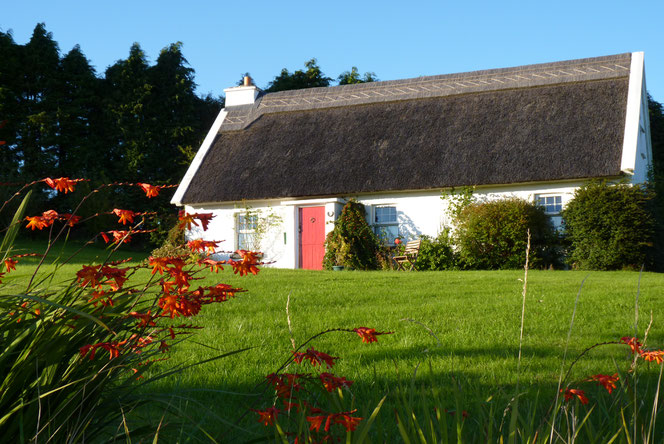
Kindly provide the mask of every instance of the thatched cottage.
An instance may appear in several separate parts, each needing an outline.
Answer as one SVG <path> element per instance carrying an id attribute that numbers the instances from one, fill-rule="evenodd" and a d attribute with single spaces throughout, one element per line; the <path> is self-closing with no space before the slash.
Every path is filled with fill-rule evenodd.
<path id="1" fill-rule="evenodd" d="M 558 224 L 560 211 L 576 189 L 590 178 L 628 179 L 635 183 L 644 182 L 652 158 L 651 152 L 643 52 L 602 57 L 411 79 L 290 91 L 265 94 L 252 84 L 226 89 L 226 107 L 221 111 L 171 201 L 189 212 L 213 212 L 216 216 L 204 236 L 208 240 L 225 240 L 224 250 L 243 248 L 260 236 L 260 248 L 278 268 L 321 268 L 324 238 L 348 197 L 366 204 L 368 220 L 388 244 L 397 236 L 412 238 L 422 234 L 435 235 L 447 221 L 441 191 L 452 187 L 476 186 L 476 193 L 489 197 L 515 195 L 540 202 Z M 269 215 L 273 223 L 257 223 Z M 254 211 L 247 218 L 246 207 Z"/>

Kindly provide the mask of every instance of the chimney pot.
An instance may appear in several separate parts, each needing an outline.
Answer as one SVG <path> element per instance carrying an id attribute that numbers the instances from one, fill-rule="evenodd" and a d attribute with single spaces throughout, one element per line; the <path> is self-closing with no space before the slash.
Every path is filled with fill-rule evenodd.
<path id="1" fill-rule="evenodd" d="M 244 86 L 252 86 L 253 84 L 252 78 L 249 76 L 244 76 Z"/>

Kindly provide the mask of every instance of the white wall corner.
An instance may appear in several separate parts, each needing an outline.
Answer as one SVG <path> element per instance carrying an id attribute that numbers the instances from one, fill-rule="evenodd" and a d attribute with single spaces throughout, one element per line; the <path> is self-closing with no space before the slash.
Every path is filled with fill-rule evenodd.
<path id="1" fill-rule="evenodd" d="M 628 174 L 633 175 L 635 171 L 637 159 L 637 153 L 641 116 L 641 110 L 643 98 L 644 62 L 644 52 L 633 52 L 631 55 L 631 62 L 629 78 L 626 115 L 621 164 L 620 170 Z"/>
<path id="2" fill-rule="evenodd" d="M 188 187 L 215 139 L 228 112 L 223 108 L 218 115 L 198 151 L 187 170 L 170 202 L 170 203 L 178 206 L 182 206 L 182 199 Z"/>

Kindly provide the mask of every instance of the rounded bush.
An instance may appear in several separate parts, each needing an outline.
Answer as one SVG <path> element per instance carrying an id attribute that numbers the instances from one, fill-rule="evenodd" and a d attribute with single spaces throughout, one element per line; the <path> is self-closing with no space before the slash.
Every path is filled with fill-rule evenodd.
<path id="1" fill-rule="evenodd" d="M 529 229 L 531 234 L 530 267 L 548 267 L 556 236 L 549 219 L 542 208 L 531 202 L 518 198 L 508 198 L 500 200 L 472 203 L 462 209 L 457 218 L 455 239 L 462 266 L 475 269 L 513 269 L 523 267 L 526 259 L 527 235 Z"/>
<path id="2" fill-rule="evenodd" d="M 372 270 L 378 268 L 377 255 L 379 247 L 376 237 L 366 219 L 365 205 L 351 199 L 345 204 L 332 232 L 327 235 L 325 243 L 326 251 L 323 262 L 324 268 L 329 270 L 334 265 L 342 265 L 348 268 L 364 270 Z"/>
<path id="3" fill-rule="evenodd" d="M 603 270 L 632 269 L 640 268 L 646 261 L 651 249 L 654 230 L 654 220 L 647 205 L 653 196 L 649 189 L 639 185 L 633 186 L 627 183 L 611 184 L 605 181 L 593 181 L 577 190 L 563 212 L 565 234 L 570 243 L 569 261 L 574 268 Z"/>

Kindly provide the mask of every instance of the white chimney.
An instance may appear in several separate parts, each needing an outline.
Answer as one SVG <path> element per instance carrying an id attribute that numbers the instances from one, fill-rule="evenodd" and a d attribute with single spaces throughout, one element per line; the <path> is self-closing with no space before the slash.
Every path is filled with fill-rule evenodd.
<path id="1" fill-rule="evenodd" d="M 226 95 L 225 106 L 228 107 L 243 105 L 250 105 L 254 103 L 258 95 L 261 90 L 253 84 L 251 77 L 245 75 L 244 80 L 244 85 L 230 88 L 224 89 Z"/>

